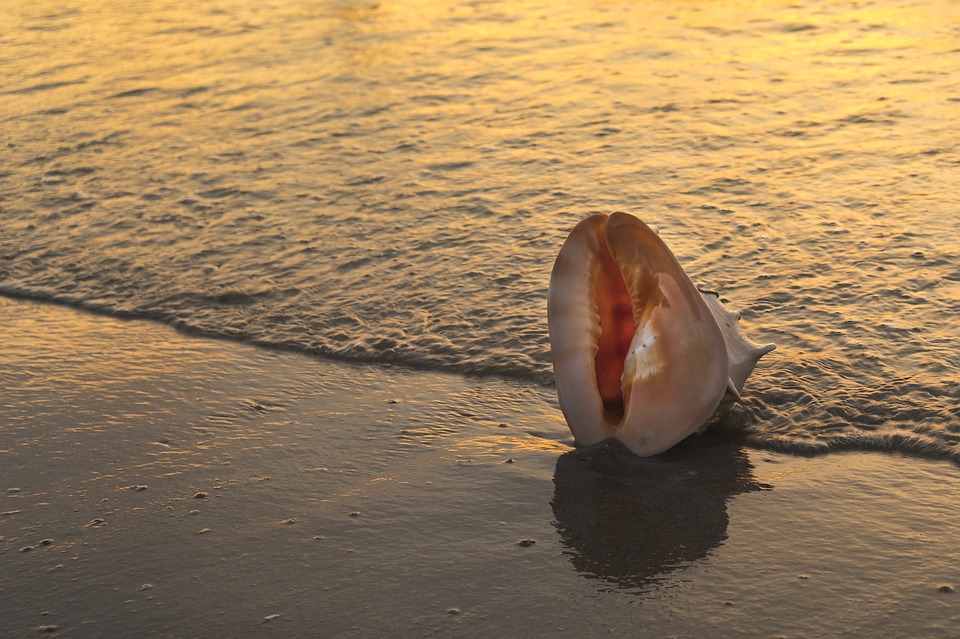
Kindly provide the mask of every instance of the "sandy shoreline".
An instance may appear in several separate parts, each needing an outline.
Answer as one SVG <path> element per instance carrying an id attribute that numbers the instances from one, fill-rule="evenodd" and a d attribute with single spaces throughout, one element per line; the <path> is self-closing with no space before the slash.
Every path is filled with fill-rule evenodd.
<path id="1" fill-rule="evenodd" d="M 661 459 L 638 460 L 613 449 L 574 452 L 549 390 L 506 381 L 336 363 L 182 335 L 163 325 L 96 316 L 61 307 L 0 298 L 4 347 L 0 356 L 0 635 L 25 638 L 47 632 L 73 637 L 342 636 L 533 636 L 948 637 L 960 623 L 960 470 L 954 464 L 878 453 L 848 453 L 806 458 L 748 449 L 721 432 L 694 440 Z"/>

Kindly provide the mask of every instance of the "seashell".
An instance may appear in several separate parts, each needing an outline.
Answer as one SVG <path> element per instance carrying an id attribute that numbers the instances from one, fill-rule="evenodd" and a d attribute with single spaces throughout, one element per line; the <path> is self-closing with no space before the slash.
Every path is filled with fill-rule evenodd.
<path id="1" fill-rule="evenodd" d="M 750 343 L 738 326 L 739 314 L 723 307 L 716 293 L 699 291 L 664 242 L 640 219 L 625 213 L 590 216 L 577 224 L 561 247 L 552 271 L 548 297 L 548 325 L 559 404 L 578 445 L 591 445 L 614 436 L 636 455 L 649 456 L 663 452 L 703 426 L 712 423 L 737 400 L 759 359 L 776 346 Z"/>

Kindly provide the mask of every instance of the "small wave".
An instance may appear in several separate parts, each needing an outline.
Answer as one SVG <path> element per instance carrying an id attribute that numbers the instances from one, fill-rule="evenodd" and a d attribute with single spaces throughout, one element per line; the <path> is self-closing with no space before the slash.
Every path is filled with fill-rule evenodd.
<path id="1" fill-rule="evenodd" d="M 457 351 L 432 342 L 420 345 L 386 337 L 351 338 L 350 331 L 344 333 L 344 341 L 322 340 L 308 331 L 299 340 L 296 336 L 280 337 L 251 333 L 239 327 L 215 324 L 201 320 L 190 321 L 177 312 L 177 308 L 223 306 L 252 307 L 270 298 L 301 294 L 299 289 L 226 290 L 216 294 L 192 293 L 169 301 L 176 302 L 164 309 L 125 308 L 115 300 L 83 298 L 77 295 L 64 294 L 14 281 L 0 282 L 0 294 L 12 298 L 60 304 L 97 314 L 125 319 L 140 319 L 160 322 L 188 334 L 245 343 L 273 350 L 291 352 L 352 364 L 368 364 L 403 367 L 408 369 L 482 377 L 509 379 L 546 388 L 555 385 L 548 363 L 518 361 L 516 347 L 512 358 L 502 353 L 476 353 L 464 358 Z M 749 405 L 744 410 L 745 418 L 736 427 L 744 432 L 744 443 L 751 447 L 808 456 L 855 450 L 889 452 L 960 463 L 960 447 L 950 436 L 944 439 L 891 426 L 888 430 L 820 433 L 803 430 L 788 433 L 762 431 L 766 419 L 761 412 L 751 411 Z M 786 395 L 774 404 L 797 407 L 803 402 L 792 396 Z M 754 395 L 754 403 L 762 396 L 771 401 L 775 397 L 768 391 Z M 841 421 L 850 424 L 845 413 Z"/>
<path id="2" fill-rule="evenodd" d="M 451 171 L 455 171 L 473 166 L 475 162 L 469 161 L 462 161 L 458 162 L 439 163 L 433 164 L 428 167 L 430 170 L 444 172 Z"/>
<path id="3" fill-rule="evenodd" d="M 158 89 L 154 87 L 145 87 L 124 91 L 110 96 L 110 99 L 120 99 L 134 97 L 139 97 L 157 91 Z"/>
<path id="4" fill-rule="evenodd" d="M 81 84 L 85 84 L 87 80 L 62 81 L 57 81 L 37 84 L 17 89 L 8 90 L 1 93 L 8 95 L 24 95 L 46 91 L 54 90 L 59 88 Z"/>
<path id="5" fill-rule="evenodd" d="M 929 459 L 937 459 L 948 460 L 960 465 L 960 446 L 952 446 L 942 441 L 904 431 L 887 432 L 849 433 L 822 439 L 817 439 L 779 434 L 769 434 L 751 433 L 746 439 L 747 444 L 756 448 L 807 456 L 821 455 L 833 452 L 850 451 L 893 452 Z"/>
<path id="6" fill-rule="evenodd" d="M 125 319 L 138 319 L 161 322 L 187 334 L 216 339 L 226 339 L 268 349 L 299 353 L 345 363 L 390 365 L 411 369 L 483 377 L 496 377 L 516 380 L 548 387 L 553 385 L 553 375 L 547 371 L 531 369 L 523 365 L 478 359 L 459 361 L 447 360 L 434 353 L 414 350 L 387 339 L 369 340 L 361 344 L 353 342 L 338 347 L 330 343 L 302 342 L 290 339 L 278 339 L 250 334 L 229 326 L 205 326 L 186 320 L 173 311 L 129 309 L 120 308 L 110 301 L 62 294 L 16 282 L 0 283 L 0 295 L 16 299 L 58 304 L 101 315 Z M 195 301 L 226 306 L 247 306 L 277 295 L 296 295 L 298 290 L 249 292 L 230 290 L 217 295 L 191 296 Z"/>
<path id="7" fill-rule="evenodd" d="M 787 23 L 778 25 L 771 30 L 779 31 L 785 33 L 797 33 L 818 30 L 818 25 L 807 23 Z"/>

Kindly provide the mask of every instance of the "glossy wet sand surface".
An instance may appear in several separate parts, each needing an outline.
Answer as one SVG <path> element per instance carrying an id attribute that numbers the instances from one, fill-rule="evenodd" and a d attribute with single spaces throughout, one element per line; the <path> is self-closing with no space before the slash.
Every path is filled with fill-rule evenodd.
<path id="1" fill-rule="evenodd" d="M 660 459 L 641 460 L 613 447 L 574 451 L 549 392 L 517 382 L 335 363 L 186 335 L 161 325 L 92 315 L 61 307 L 0 299 L 2 411 L 0 438 L 0 611 L 5 637 L 38 636 L 40 629 L 70 637 L 287 636 L 594 636 L 893 637 L 948 636 L 960 617 L 960 506 L 956 502 L 960 472 L 955 464 L 877 453 L 838 453 L 810 459 L 744 448 L 729 429 L 694 438 Z"/>

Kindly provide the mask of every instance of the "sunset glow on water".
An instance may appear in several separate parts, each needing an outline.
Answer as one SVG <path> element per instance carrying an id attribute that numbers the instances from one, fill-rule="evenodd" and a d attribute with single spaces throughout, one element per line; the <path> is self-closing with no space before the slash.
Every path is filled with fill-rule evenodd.
<path id="1" fill-rule="evenodd" d="M 947 0 L 848 2 L 715 1 L 587 2 L 155 2 L 137 6 L 109 0 L 77 2 L 7 2 L 0 10 L 0 63 L 7 72 L 0 98 L 3 165 L 0 169 L 0 293 L 60 301 L 123 316 L 152 318 L 207 334 L 344 359 L 519 379 L 553 395 L 544 301 L 552 262 L 568 230 L 587 214 L 625 210 L 655 226 L 697 284 L 722 293 L 752 339 L 779 344 L 746 385 L 745 405 L 730 417 L 758 445 L 803 451 L 878 447 L 960 460 L 960 363 L 956 346 L 960 296 L 960 223 L 956 195 L 960 174 L 956 129 L 960 98 L 960 12 Z"/>

